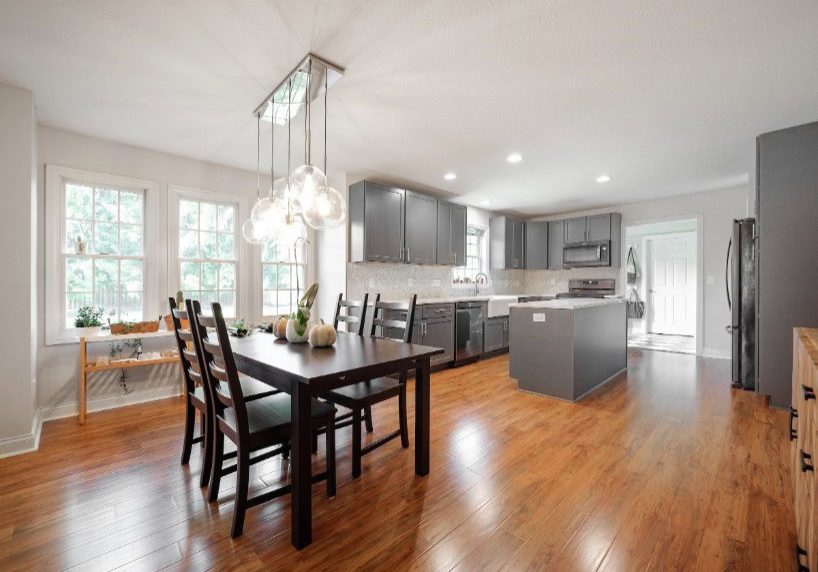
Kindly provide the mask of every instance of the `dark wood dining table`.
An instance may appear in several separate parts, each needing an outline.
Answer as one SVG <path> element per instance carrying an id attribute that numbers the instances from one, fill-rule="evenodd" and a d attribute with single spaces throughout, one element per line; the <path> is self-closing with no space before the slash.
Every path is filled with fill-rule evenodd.
<path id="1" fill-rule="evenodd" d="M 415 368 L 415 474 L 422 476 L 429 474 L 430 450 L 430 358 L 445 351 L 440 348 L 339 332 L 335 345 L 323 348 L 314 348 L 305 343 L 292 344 L 263 333 L 231 341 L 238 370 L 291 395 L 292 429 L 291 447 L 291 536 L 293 545 L 300 550 L 310 544 L 312 535 L 311 463 L 312 442 L 311 413 L 311 399 L 329 390 Z"/>

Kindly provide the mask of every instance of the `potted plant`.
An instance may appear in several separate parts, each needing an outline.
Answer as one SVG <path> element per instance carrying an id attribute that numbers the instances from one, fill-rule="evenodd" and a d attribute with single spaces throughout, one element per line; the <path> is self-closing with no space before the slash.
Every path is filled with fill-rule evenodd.
<path id="1" fill-rule="evenodd" d="M 245 319 L 241 317 L 241 319 L 236 320 L 228 330 L 231 334 L 237 337 L 242 338 L 248 336 L 252 334 L 253 325 Z"/>
<path id="2" fill-rule="evenodd" d="M 102 323 L 101 320 L 103 312 L 102 307 L 84 306 L 78 310 L 74 323 L 77 332 L 80 337 L 87 337 L 96 335 L 100 332 Z"/>
<path id="3" fill-rule="evenodd" d="M 297 310 L 291 314 L 286 326 L 286 337 L 289 342 L 294 343 L 302 343 L 307 341 L 309 336 L 309 328 L 310 312 L 318 290 L 318 283 L 311 286 L 305 293 L 303 297 L 299 300 Z"/>

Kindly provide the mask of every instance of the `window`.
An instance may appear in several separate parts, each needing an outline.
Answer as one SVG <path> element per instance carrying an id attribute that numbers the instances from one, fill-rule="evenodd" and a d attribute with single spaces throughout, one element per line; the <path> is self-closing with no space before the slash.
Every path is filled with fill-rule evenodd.
<path id="1" fill-rule="evenodd" d="M 462 267 L 457 267 L 453 268 L 453 282 L 456 284 L 470 284 L 475 282 L 477 274 L 486 271 L 485 256 L 483 240 L 485 232 L 483 228 L 472 226 L 468 226 L 466 240 L 466 265 Z"/>
<path id="2" fill-rule="evenodd" d="M 301 240 L 296 247 L 273 241 L 265 242 L 262 246 L 262 313 L 266 318 L 290 313 L 295 311 L 298 299 L 305 291 L 306 254 L 305 241 Z M 295 256 L 297 250 L 297 264 Z"/>
<path id="3" fill-rule="evenodd" d="M 46 169 L 46 314 L 54 318 L 46 320 L 46 344 L 75 342 L 76 338 L 73 326 L 77 311 L 83 306 L 100 306 L 103 310 L 103 321 L 141 321 L 158 315 L 156 272 L 150 266 L 147 255 L 155 245 L 155 218 L 152 214 L 158 192 L 154 183 L 110 175 L 48 165 Z"/>
<path id="4" fill-rule="evenodd" d="M 134 191 L 76 181 L 66 182 L 64 186 L 65 238 L 65 324 L 72 324 L 79 308 L 86 305 L 100 306 L 109 321 L 141 321 L 145 315 L 144 300 L 144 192 Z"/>
<path id="5" fill-rule="evenodd" d="M 209 309 L 211 302 L 221 302 L 225 317 L 237 317 L 237 243 L 236 220 L 237 204 L 207 201 L 186 197 L 178 197 L 178 236 L 179 284 L 186 298 L 198 299 L 204 309 Z"/>

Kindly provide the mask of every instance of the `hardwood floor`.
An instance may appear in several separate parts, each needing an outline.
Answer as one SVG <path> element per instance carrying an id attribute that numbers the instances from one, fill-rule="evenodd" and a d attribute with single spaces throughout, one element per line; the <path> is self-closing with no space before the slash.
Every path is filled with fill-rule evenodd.
<path id="1" fill-rule="evenodd" d="M 388 445 L 364 457 L 362 478 L 351 481 L 350 428 L 338 432 L 338 495 L 327 500 L 322 486 L 314 486 L 314 543 L 299 553 L 290 544 L 288 497 L 248 511 L 243 538 L 230 540 L 233 477 L 224 479 L 219 504 L 208 504 L 198 486 L 199 449 L 195 449 L 188 469 L 179 465 L 183 418 L 181 398 L 90 415 L 85 427 L 70 418 L 45 424 L 38 452 L 0 461 L 0 570 L 158 570 L 255 569 L 594 570 L 791 570 L 795 543 L 786 435 L 786 412 L 768 409 L 758 396 L 729 388 L 729 361 L 700 359 L 689 355 L 631 350 L 629 372 L 576 405 L 517 392 L 507 374 L 507 356 L 432 375 L 432 469 L 428 478 L 414 477 L 412 449 Z M 287 478 L 287 463 L 279 458 L 257 465 L 251 475 L 251 490 L 272 486 Z M 397 427 L 396 403 L 385 403 L 374 408 L 375 437 Z M 324 462 L 321 448 L 314 463 Z"/>

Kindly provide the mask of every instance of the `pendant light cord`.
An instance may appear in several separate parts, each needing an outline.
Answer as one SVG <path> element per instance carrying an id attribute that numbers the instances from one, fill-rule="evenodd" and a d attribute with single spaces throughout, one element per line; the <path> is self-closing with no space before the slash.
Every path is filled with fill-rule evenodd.
<path id="1" fill-rule="evenodd" d="M 260 154 L 261 156 L 260 147 L 260 131 L 261 111 L 257 115 L 257 200 L 260 200 Z"/>
<path id="2" fill-rule="evenodd" d="M 325 65 L 325 82 L 324 105 L 324 155 L 323 168 L 325 176 L 328 176 L 327 167 L 327 105 L 328 83 L 328 69 Z"/>
<path id="3" fill-rule="evenodd" d="M 287 150 L 288 148 L 287 167 L 287 186 L 288 190 L 287 195 L 287 205 L 288 217 L 290 213 L 290 196 L 291 194 L 289 177 L 291 173 L 291 145 L 292 117 L 291 113 L 292 109 L 292 88 L 293 80 L 291 77 L 288 84 L 288 143 Z"/>
<path id="4" fill-rule="evenodd" d="M 275 180 L 274 174 L 275 174 L 274 160 L 275 160 L 274 148 L 275 128 L 275 97 L 274 95 L 270 102 L 271 110 L 271 178 L 271 187 L 269 193 L 270 198 L 272 198 L 273 192 L 273 187 Z"/>
<path id="5" fill-rule="evenodd" d="M 310 58 L 308 66 L 305 96 L 305 151 L 304 155 L 305 159 L 305 165 L 310 165 L 310 154 L 311 132 L 310 134 L 311 120 L 311 107 L 310 103 L 311 96 L 310 91 L 311 83 L 312 61 Z"/>

